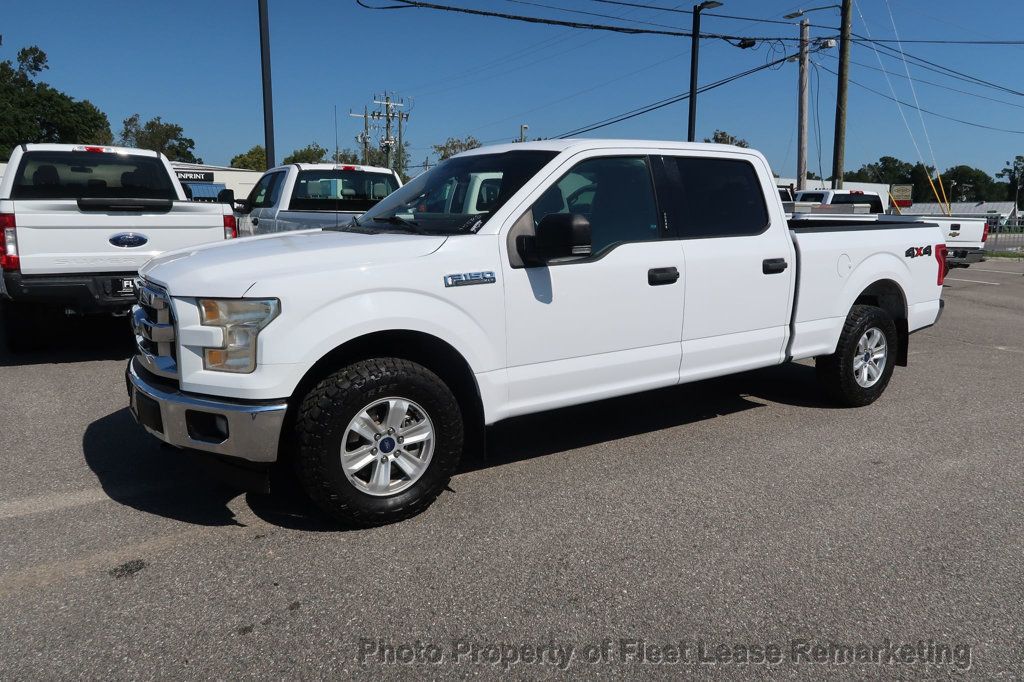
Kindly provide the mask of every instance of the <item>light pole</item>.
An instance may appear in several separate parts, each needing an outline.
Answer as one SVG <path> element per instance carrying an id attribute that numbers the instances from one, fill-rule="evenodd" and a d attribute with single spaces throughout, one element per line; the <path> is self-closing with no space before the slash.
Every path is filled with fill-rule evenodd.
<path id="1" fill-rule="evenodd" d="M 806 189 L 808 138 L 808 73 L 809 51 L 809 20 L 804 17 L 806 13 L 819 10 L 839 8 L 839 4 L 800 10 L 784 15 L 785 19 L 801 18 L 800 29 L 798 98 L 798 141 L 797 164 L 797 190 Z"/>
<path id="2" fill-rule="evenodd" d="M 691 42 L 691 62 L 689 104 L 688 135 L 687 139 L 691 142 L 695 141 L 696 113 L 697 85 L 699 51 L 700 15 L 703 10 L 720 7 L 722 3 L 715 0 L 706 0 L 693 7 L 693 18 Z"/>
<path id="3" fill-rule="evenodd" d="M 260 41 L 264 115 L 266 164 L 268 169 L 275 166 L 274 132 L 271 77 L 269 34 L 267 0 L 258 0 Z"/>
<path id="4" fill-rule="evenodd" d="M 520 131 L 519 142 L 526 142 L 526 132 L 529 128 L 529 124 L 520 124 Z"/>

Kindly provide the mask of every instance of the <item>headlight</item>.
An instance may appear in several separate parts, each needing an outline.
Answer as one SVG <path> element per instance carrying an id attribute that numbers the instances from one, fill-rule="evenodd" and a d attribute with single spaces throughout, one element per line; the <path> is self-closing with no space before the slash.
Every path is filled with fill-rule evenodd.
<path id="1" fill-rule="evenodd" d="M 256 366 L 257 339 L 259 332 L 280 313 L 280 302 L 276 299 L 199 299 L 201 325 L 223 328 L 223 344 L 218 348 L 203 348 L 204 369 L 236 373 L 251 373 Z"/>

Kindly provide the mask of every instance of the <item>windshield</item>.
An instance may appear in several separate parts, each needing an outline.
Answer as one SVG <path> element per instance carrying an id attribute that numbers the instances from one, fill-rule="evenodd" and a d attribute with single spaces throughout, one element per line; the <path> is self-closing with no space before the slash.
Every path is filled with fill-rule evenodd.
<path id="1" fill-rule="evenodd" d="M 319 210 L 332 211 L 366 211 L 396 189 L 398 184 L 394 175 L 386 173 L 338 169 L 327 170 L 303 170 L 298 173 L 289 206 L 290 210 L 315 211 Z"/>
<path id="2" fill-rule="evenodd" d="M 141 198 L 177 200 L 178 196 L 162 160 L 156 157 L 127 154 L 68 151 L 31 151 L 24 154 L 16 174 L 11 192 L 11 199 Z"/>
<path id="3" fill-rule="evenodd" d="M 547 163 L 558 154 L 553 151 L 525 150 L 494 154 L 481 154 L 449 159 L 414 179 L 358 218 L 358 227 L 362 229 L 407 231 L 427 233 L 450 234 L 476 231 L 516 192 Z"/>

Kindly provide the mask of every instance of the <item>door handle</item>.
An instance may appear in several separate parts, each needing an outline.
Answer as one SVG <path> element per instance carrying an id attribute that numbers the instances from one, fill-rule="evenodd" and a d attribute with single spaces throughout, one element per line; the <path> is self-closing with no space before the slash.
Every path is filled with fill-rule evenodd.
<path id="1" fill-rule="evenodd" d="M 781 273 L 787 269 L 788 264 L 784 258 L 771 258 L 769 259 L 764 259 L 762 265 L 763 274 L 776 274 Z"/>
<path id="2" fill-rule="evenodd" d="M 665 267 L 661 268 L 653 268 L 648 270 L 648 283 L 652 286 L 665 285 L 675 283 L 679 278 L 680 274 L 676 267 Z"/>

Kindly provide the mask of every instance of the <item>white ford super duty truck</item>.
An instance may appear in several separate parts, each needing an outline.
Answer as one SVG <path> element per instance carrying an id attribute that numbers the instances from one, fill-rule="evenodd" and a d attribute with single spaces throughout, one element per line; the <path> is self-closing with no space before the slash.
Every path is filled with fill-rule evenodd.
<path id="1" fill-rule="evenodd" d="M 27 144 L 15 148 L 0 184 L 0 307 L 3 332 L 9 348 L 19 350 L 34 347 L 37 336 L 47 327 L 39 315 L 50 311 L 80 313 L 127 313 L 136 299 L 135 282 L 139 267 L 163 251 L 236 237 L 235 219 L 230 204 L 191 203 L 185 195 L 167 159 L 154 151 L 102 146 L 57 144 Z"/>
<path id="2" fill-rule="evenodd" d="M 300 164 L 296 163 L 270 169 L 259 179 L 246 199 L 236 202 L 236 209 L 240 215 L 239 228 L 242 236 L 259 235 L 288 231 L 346 225 L 354 217 L 370 209 L 402 184 L 396 172 L 386 168 L 345 164 Z"/>
<path id="3" fill-rule="evenodd" d="M 826 217 L 787 221 L 766 159 L 756 151 L 717 145 L 643 141 L 557 140 L 481 148 L 453 157 L 408 183 L 346 227 L 259 237 L 163 254 L 142 268 L 139 305 L 133 316 L 139 352 L 126 369 L 131 411 L 148 432 L 175 446 L 201 450 L 253 467 L 286 460 L 294 464 L 305 490 L 317 504 L 344 524 L 363 525 L 398 520 L 422 510 L 444 489 L 465 449 L 482 447 L 483 426 L 514 416 L 813 357 L 826 391 L 842 405 L 863 406 L 880 397 L 897 365 L 906 365 L 910 333 L 936 323 L 942 308 L 944 235 L 934 224 L 842 221 Z M 446 199 L 482 179 L 500 180 L 483 213 Z"/>

